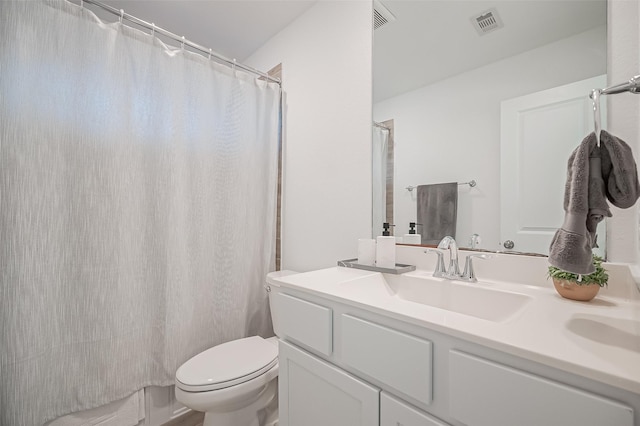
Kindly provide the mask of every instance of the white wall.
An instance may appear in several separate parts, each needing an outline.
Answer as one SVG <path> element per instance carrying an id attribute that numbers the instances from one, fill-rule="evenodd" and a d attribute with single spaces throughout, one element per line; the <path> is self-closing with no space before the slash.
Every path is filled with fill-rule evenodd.
<path id="1" fill-rule="evenodd" d="M 395 144 L 395 184 L 394 217 L 397 235 L 406 234 L 408 223 L 416 218 L 416 191 L 410 192 L 405 189 L 409 185 L 455 181 L 464 182 L 474 179 L 479 184 L 472 189 L 465 185 L 459 188 L 457 238 L 464 247 L 472 233 L 479 233 L 482 238 L 481 248 L 498 249 L 500 238 L 500 101 L 606 73 L 606 35 L 603 27 L 512 57 L 375 104 L 374 109 L 374 121 L 394 120 Z"/>
<path id="2" fill-rule="evenodd" d="M 372 62 L 372 2 L 364 0 L 346 0 L 336 1 L 320 0 L 317 4 L 268 42 L 244 62 L 259 69 L 269 69 L 279 63 L 283 63 L 283 87 L 286 93 L 286 107 L 283 190 L 282 268 L 303 271 L 334 266 L 337 260 L 356 256 L 357 238 L 370 237 L 371 223 L 371 158 Z"/>
<path id="3" fill-rule="evenodd" d="M 608 77 L 610 85 L 626 82 L 632 77 L 640 74 L 640 2 L 636 0 L 608 0 L 608 36 L 609 40 L 608 61 Z M 612 261 L 619 262 L 638 263 L 640 257 L 638 253 L 638 203 L 632 208 L 623 210 L 612 207 L 613 218 L 608 221 L 607 237 L 608 258 Z M 608 109 L 608 130 L 613 134 L 625 140 L 634 150 L 636 162 L 638 162 L 640 149 L 640 95 L 626 93 L 606 97 Z"/>

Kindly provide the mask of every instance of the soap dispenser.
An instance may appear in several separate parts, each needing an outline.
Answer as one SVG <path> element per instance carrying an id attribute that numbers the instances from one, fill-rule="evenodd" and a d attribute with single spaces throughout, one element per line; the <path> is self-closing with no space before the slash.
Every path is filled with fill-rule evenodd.
<path id="1" fill-rule="evenodd" d="M 395 237 L 391 236 L 390 237 L 389 226 L 395 226 L 385 222 L 383 225 L 383 231 L 382 236 L 378 236 L 376 239 L 377 243 L 376 254 L 376 266 L 382 268 L 395 268 L 396 263 L 395 259 L 396 241 Z"/>
<path id="2" fill-rule="evenodd" d="M 403 239 L 403 243 L 406 244 L 421 244 L 421 235 L 416 233 L 416 229 L 415 229 L 417 225 L 421 225 L 414 222 L 410 222 L 409 225 L 409 233 L 404 235 Z"/>

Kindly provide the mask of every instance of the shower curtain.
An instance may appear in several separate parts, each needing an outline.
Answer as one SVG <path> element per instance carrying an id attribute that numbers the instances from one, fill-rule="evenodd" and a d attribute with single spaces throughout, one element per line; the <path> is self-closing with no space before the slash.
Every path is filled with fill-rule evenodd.
<path id="1" fill-rule="evenodd" d="M 218 64 L 191 52 L 167 46 L 153 36 L 118 23 L 105 25 L 92 12 L 65 1 L 2 1 L 0 5 L 0 424 L 6 426 L 38 425 L 67 413 L 92 408 L 124 397 L 148 385 L 172 385 L 175 371 L 182 362 L 210 346 L 251 334 L 272 335 L 263 281 L 274 265 L 277 154 L 280 87 Z"/>
<path id="2" fill-rule="evenodd" d="M 382 235 L 382 226 L 386 219 L 386 196 L 387 174 L 387 160 L 388 146 L 389 130 L 376 125 L 373 126 L 372 149 L 372 185 L 373 189 L 372 200 L 373 205 L 372 212 L 372 236 L 377 236 Z"/>

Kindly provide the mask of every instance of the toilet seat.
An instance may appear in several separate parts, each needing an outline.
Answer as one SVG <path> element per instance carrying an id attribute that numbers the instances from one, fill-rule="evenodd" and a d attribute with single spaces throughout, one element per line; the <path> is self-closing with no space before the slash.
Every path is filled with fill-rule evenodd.
<path id="1" fill-rule="evenodd" d="M 226 388 L 246 382 L 260 376 L 270 370 L 277 364 L 278 349 L 274 344 L 258 336 L 252 336 L 247 338 L 231 341 L 211 348 L 195 356 L 183 364 L 176 372 L 176 386 L 187 392 L 201 392 L 212 391 Z"/>

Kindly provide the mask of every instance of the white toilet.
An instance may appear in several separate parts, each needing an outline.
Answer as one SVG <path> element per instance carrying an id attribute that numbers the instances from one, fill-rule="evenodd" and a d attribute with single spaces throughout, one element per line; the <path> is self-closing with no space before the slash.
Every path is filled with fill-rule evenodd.
<path id="1" fill-rule="evenodd" d="M 278 420 L 277 399 L 278 355 L 277 336 L 266 339 L 257 336 L 253 336 L 224 343 L 200 353 L 184 363 L 176 372 L 175 398 L 187 407 L 197 411 L 205 412 L 205 416 L 203 426 L 276 426 Z M 290 275 L 294 273 L 289 270 L 269 273 L 269 277 Z M 270 291 L 269 300 L 275 330 L 276 322 Z"/>

